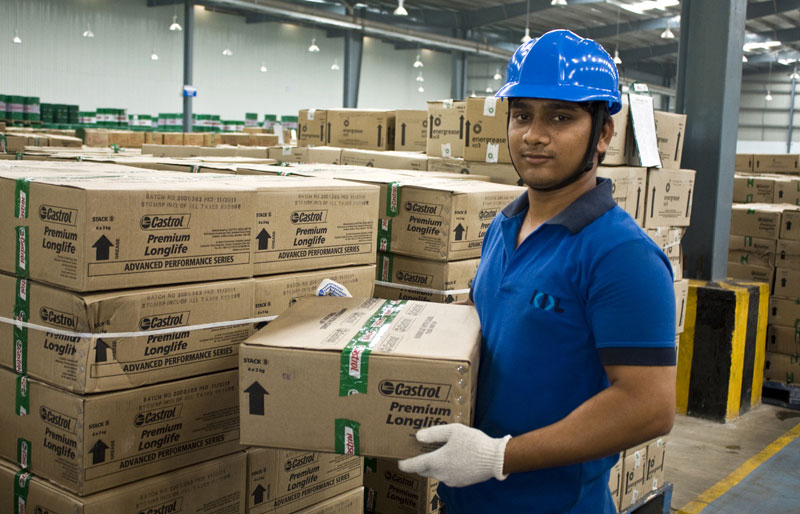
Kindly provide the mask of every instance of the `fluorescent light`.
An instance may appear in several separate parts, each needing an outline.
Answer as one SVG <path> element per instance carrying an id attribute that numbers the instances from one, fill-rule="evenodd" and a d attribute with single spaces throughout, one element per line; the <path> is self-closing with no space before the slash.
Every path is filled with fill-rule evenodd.
<path id="1" fill-rule="evenodd" d="M 770 91 L 768 90 L 766 95 L 765 98 L 766 101 L 772 101 L 773 99 L 773 98 Z"/>
<path id="2" fill-rule="evenodd" d="M 424 87 L 420 85 L 417 90 L 419 93 L 423 93 L 424 91 Z"/>
<path id="3" fill-rule="evenodd" d="M 521 42 L 524 44 L 530 41 L 531 41 L 530 30 L 528 27 L 526 27 L 524 36 L 521 38 Z"/>
<path id="4" fill-rule="evenodd" d="M 320 51 L 319 47 L 316 43 L 316 39 L 312 37 L 312 41 L 311 44 L 308 48 L 308 52 L 315 53 Z"/>
<path id="5" fill-rule="evenodd" d="M 789 58 L 782 58 L 777 60 L 777 62 L 783 65 L 787 65 L 787 66 L 796 62 L 797 62 L 797 59 Z"/>
<path id="6" fill-rule="evenodd" d="M 620 65 L 622 64 L 622 61 L 619 55 L 618 49 L 615 49 L 613 61 L 615 64 Z"/>
<path id="7" fill-rule="evenodd" d="M 551 6 L 566 6 L 567 4 L 567 0 L 551 0 Z"/>
<path id="8" fill-rule="evenodd" d="M 268 71 L 267 67 L 262 62 L 262 64 L 259 69 L 260 69 L 260 72 L 265 73 Z"/>
<path id="9" fill-rule="evenodd" d="M 401 16 L 407 16 L 408 14 L 407 10 L 404 7 L 404 0 L 398 0 L 398 4 L 396 9 L 393 12 L 394 15 Z"/>
<path id="10" fill-rule="evenodd" d="M 18 34 L 18 30 L 15 29 L 15 34 L 13 38 L 12 37 L 12 42 L 15 44 L 21 44 L 22 42 L 22 41 Z"/>
<path id="11" fill-rule="evenodd" d="M 340 67 L 338 63 L 338 59 L 335 59 L 333 64 L 331 66 L 331 70 L 336 71 L 340 70 Z"/>
<path id="12" fill-rule="evenodd" d="M 421 70 L 416 78 L 416 81 L 419 82 L 424 82 L 424 78 L 422 72 Z"/>
<path id="13" fill-rule="evenodd" d="M 502 75 L 500 73 L 500 69 L 498 68 L 495 73 L 493 77 L 494 80 L 500 80 L 502 79 Z"/>
<path id="14" fill-rule="evenodd" d="M 420 56 L 418 53 L 416 56 L 415 62 L 413 63 L 413 67 L 416 68 L 420 68 L 424 67 L 424 65 L 420 58 Z"/>
<path id="15" fill-rule="evenodd" d="M 766 41 L 764 42 L 748 42 L 743 45 L 743 50 L 746 52 L 751 52 L 755 50 L 760 49 L 767 50 L 782 45 L 781 41 Z"/>
<path id="16" fill-rule="evenodd" d="M 680 5 L 679 0 L 649 0 L 640 2 L 632 4 L 615 3 L 621 8 L 638 14 L 642 14 L 646 11 L 657 9 L 663 11 L 668 7 L 672 7 Z"/>
<path id="17" fill-rule="evenodd" d="M 222 52 L 222 55 L 225 56 L 232 56 L 232 52 L 230 49 L 226 47 Z"/>
<path id="18" fill-rule="evenodd" d="M 742 58 L 742 62 L 745 63 L 749 61 L 749 60 L 746 55 L 743 55 Z"/>
<path id="19" fill-rule="evenodd" d="M 472 92 L 471 90 L 470 97 L 474 97 L 473 98 L 477 96 L 474 90 Z"/>
<path id="20" fill-rule="evenodd" d="M 86 38 L 93 38 L 95 37 L 94 34 L 91 29 L 89 24 L 87 22 L 87 28 L 82 34 L 83 37 Z"/>
<path id="21" fill-rule="evenodd" d="M 794 70 L 789 76 L 790 79 L 795 80 L 795 81 L 800 80 L 800 74 L 798 74 L 797 70 Z"/>
<path id="22" fill-rule="evenodd" d="M 487 86 L 487 88 L 485 90 L 486 93 L 492 93 L 493 91 L 491 87 L 492 86 Z"/>
<path id="23" fill-rule="evenodd" d="M 170 31 L 182 31 L 182 26 L 178 23 L 177 19 L 177 15 L 175 15 L 174 14 L 172 23 L 169 28 Z"/>
<path id="24" fill-rule="evenodd" d="M 159 57 L 157 53 L 156 53 L 154 49 L 153 52 L 151 54 L 150 59 L 154 61 L 158 61 L 159 59 Z"/>
<path id="25" fill-rule="evenodd" d="M 660 38 L 665 39 L 675 39 L 675 35 L 671 30 L 671 29 L 668 25 L 667 28 L 660 34 Z"/>

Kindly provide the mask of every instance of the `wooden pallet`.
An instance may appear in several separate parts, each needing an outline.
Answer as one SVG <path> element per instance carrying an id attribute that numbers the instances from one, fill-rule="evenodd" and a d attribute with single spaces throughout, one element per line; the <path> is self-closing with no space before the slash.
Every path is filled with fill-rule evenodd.
<path id="1" fill-rule="evenodd" d="M 620 514 L 670 514 L 670 509 L 673 490 L 673 483 L 666 482 L 659 488 L 644 495 L 640 501 L 620 512 Z"/>
<path id="2" fill-rule="evenodd" d="M 779 382 L 765 380 L 763 384 L 762 395 L 762 402 L 769 404 L 792 409 L 800 410 L 800 386 L 796 385 L 790 385 Z"/>

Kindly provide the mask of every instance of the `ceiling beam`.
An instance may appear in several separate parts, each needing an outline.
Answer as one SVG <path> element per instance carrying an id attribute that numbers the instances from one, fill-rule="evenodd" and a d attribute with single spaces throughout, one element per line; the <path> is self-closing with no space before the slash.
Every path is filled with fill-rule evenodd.
<path id="1" fill-rule="evenodd" d="M 630 49 L 619 52 L 623 63 L 627 62 L 634 62 L 650 58 L 673 54 L 677 54 L 679 45 L 676 43 L 670 43 L 666 44 Z"/>
<path id="2" fill-rule="evenodd" d="M 164 6 L 169 5 L 184 4 L 185 0 L 147 0 L 147 7 L 153 7 Z"/>
<path id="3" fill-rule="evenodd" d="M 746 11 L 746 19 L 755 19 L 771 15 L 779 14 L 783 12 L 800 9 L 800 0 L 773 0 L 754 3 L 748 3 Z"/>
<path id="4" fill-rule="evenodd" d="M 527 1 L 522 1 L 513 3 L 464 11 L 463 15 L 464 27 L 469 29 L 500 22 L 526 15 L 527 11 Z M 530 14 L 552 8 L 551 0 L 531 0 L 530 5 Z M 441 18 L 427 18 L 428 23 L 436 24 L 452 22 L 453 17 L 448 18 L 445 17 Z M 602 3 L 606 0 L 571 0 L 569 5 L 583 4 Z"/>

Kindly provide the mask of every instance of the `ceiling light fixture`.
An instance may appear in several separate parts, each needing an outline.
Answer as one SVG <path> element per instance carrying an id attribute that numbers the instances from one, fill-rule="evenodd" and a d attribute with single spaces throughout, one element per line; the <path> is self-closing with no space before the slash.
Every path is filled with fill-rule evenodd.
<path id="1" fill-rule="evenodd" d="M 798 72 L 796 68 L 795 69 L 789 76 L 790 79 L 794 81 L 796 81 L 800 80 L 800 74 L 798 74 Z"/>
<path id="2" fill-rule="evenodd" d="M 622 63 L 622 61 L 619 55 L 619 53 L 618 49 L 615 49 L 613 60 L 613 62 L 617 65 L 621 65 Z"/>
<path id="3" fill-rule="evenodd" d="M 415 80 L 418 82 L 424 82 L 424 78 L 421 70 Z"/>
<path id="4" fill-rule="evenodd" d="M 529 21 L 530 15 L 530 0 L 526 0 L 526 24 L 524 36 L 520 39 L 522 44 L 528 43 L 532 39 L 530 35 Z"/>
<path id="5" fill-rule="evenodd" d="M 12 41 L 15 44 L 20 44 L 22 43 L 22 39 L 19 37 L 17 28 L 16 30 L 15 28 L 14 38 L 13 36 Z"/>
<path id="6" fill-rule="evenodd" d="M 316 38 L 312 38 L 312 40 L 311 44 L 308 48 L 308 52 L 315 53 L 320 52 L 320 48 L 319 47 L 316 43 Z"/>
<path id="7" fill-rule="evenodd" d="M 172 23 L 169 28 L 170 31 L 182 31 L 182 26 L 178 23 L 177 18 L 177 14 L 175 14 L 172 19 Z"/>
<path id="8" fill-rule="evenodd" d="M 660 34 L 660 38 L 663 39 L 675 39 L 675 35 L 671 30 L 670 26 L 668 24 L 665 30 Z"/>
<path id="9" fill-rule="evenodd" d="M 264 63 L 263 62 L 259 69 L 261 73 L 266 73 L 268 70 Z"/>
<path id="10" fill-rule="evenodd" d="M 489 93 L 493 93 L 493 88 L 492 90 L 491 86 L 487 86 L 487 89 L 486 87 L 485 92 L 491 94 Z"/>
<path id="11" fill-rule="evenodd" d="M 567 0 L 551 0 L 551 6 L 566 6 L 567 4 Z"/>
<path id="12" fill-rule="evenodd" d="M 423 93 L 424 91 L 424 87 L 420 85 L 417 90 L 419 93 Z"/>
<path id="13" fill-rule="evenodd" d="M 401 16 L 407 16 L 408 14 L 407 10 L 404 7 L 404 0 L 398 0 L 398 4 L 396 8 L 393 12 L 394 15 Z"/>
<path id="14" fill-rule="evenodd" d="M 769 102 L 773 100 L 770 89 L 771 83 L 771 74 L 772 62 L 769 62 L 768 82 L 767 83 L 767 92 L 765 96 L 765 100 Z"/>
<path id="15" fill-rule="evenodd" d="M 758 49 L 767 50 L 781 45 L 783 44 L 779 41 L 770 40 L 772 41 L 754 42 L 748 42 L 743 45 L 743 50 L 746 52 L 751 52 Z"/>
<path id="16" fill-rule="evenodd" d="M 159 59 L 159 57 L 155 50 L 153 50 L 151 54 L 150 59 L 153 61 L 158 61 Z"/>
<path id="17" fill-rule="evenodd" d="M 498 69 L 497 67 L 495 74 L 493 75 L 493 79 L 496 80 L 501 80 L 502 78 L 499 67 Z"/>
<path id="18" fill-rule="evenodd" d="M 336 71 L 340 70 L 340 67 L 338 63 L 338 59 L 339 58 L 335 59 L 333 64 L 331 66 L 331 70 Z"/>
<path id="19" fill-rule="evenodd" d="M 618 66 L 622 64 L 622 60 L 619 56 L 618 45 L 620 25 L 620 6 L 618 5 L 617 19 L 616 28 L 616 37 L 615 50 L 614 55 L 613 62 Z"/>
<path id="20" fill-rule="evenodd" d="M 222 55 L 225 56 L 232 56 L 232 52 L 230 49 L 226 47 L 222 52 Z"/>
<path id="21" fill-rule="evenodd" d="M 773 98 L 770 91 L 768 89 L 765 98 L 766 101 L 772 101 L 773 99 Z"/>
<path id="22" fill-rule="evenodd" d="M 87 29 L 82 33 L 82 37 L 87 38 L 93 38 L 95 37 L 94 34 L 91 29 L 89 23 L 87 23 Z"/>
<path id="23" fill-rule="evenodd" d="M 746 55 L 743 55 L 742 58 L 742 62 L 745 63 L 749 61 L 749 60 Z"/>
<path id="24" fill-rule="evenodd" d="M 415 62 L 413 63 L 413 67 L 416 68 L 423 68 L 424 66 L 423 62 L 421 61 L 420 56 L 418 53 L 416 56 Z"/>
<path id="25" fill-rule="evenodd" d="M 631 4 L 617 4 L 622 8 L 638 14 L 644 14 L 645 11 L 657 9 L 663 11 L 665 11 L 667 7 L 672 7 L 680 5 L 679 0 L 647 0 Z"/>

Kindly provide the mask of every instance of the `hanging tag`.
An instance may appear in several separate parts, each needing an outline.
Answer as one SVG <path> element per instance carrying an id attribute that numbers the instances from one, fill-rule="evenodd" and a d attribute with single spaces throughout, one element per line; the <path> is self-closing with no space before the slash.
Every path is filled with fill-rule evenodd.
<path id="1" fill-rule="evenodd" d="M 662 166 L 658 150 L 653 107 L 653 98 L 644 94 L 629 94 L 630 113 L 634 132 L 634 137 L 641 167 L 653 167 L 660 168 Z"/>
<path id="2" fill-rule="evenodd" d="M 484 108 L 483 112 L 484 116 L 494 117 L 496 113 L 496 106 L 498 98 L 494 97 L 486 97 L 484 101 Z"/>
<path id="3" fill-rule="evenodd" d="M 487 149 L 485 162 L 490 163 L 497 163 L 498 161 L 499 148 L 499 144 L 495 143 L 487 143 Z"/>

